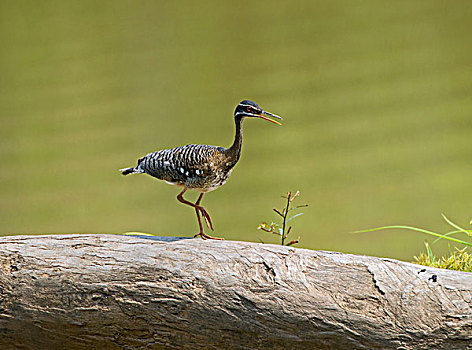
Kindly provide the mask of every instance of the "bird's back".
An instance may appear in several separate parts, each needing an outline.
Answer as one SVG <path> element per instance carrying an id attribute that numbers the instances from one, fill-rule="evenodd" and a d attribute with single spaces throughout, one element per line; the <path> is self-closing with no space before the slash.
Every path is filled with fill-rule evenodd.
<path id="1" fill-rule="evenodd" d="M 229 162 L 225 152 L 225 148 L 207 145 L 199 145 L 191 144 L 171 149 L 166 149 L 151 153 L 139 159 L 138 165 L 135 169 L 136 172 L 143 172 L 169 183 L 206 192 L 215 189 L 224 184 L 229 176 L 234 165 Z"/>

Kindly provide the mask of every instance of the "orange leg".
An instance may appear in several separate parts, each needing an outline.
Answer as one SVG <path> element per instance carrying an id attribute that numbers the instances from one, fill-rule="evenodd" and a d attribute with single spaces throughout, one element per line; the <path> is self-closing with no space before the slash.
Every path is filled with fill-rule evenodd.
<path id="1" fill-rule="evenodd" d="M 195 204 L 188 201 L 183 198 L 183 194 L 185 193 L 187 189 L 184 189 L 177 197 L 178 201 L 184 204 L 191 206 L 195 209 L 199 226 L 200 232 L 193 237 L 201 236 L 203 240 L 204 239 L 213 239 L 222 240 L 222 238 L 213 237 L 208 235 L 204 233 L 203 226 L 201 221 L 200 214 L 201 213 L 204 219 L 207 226 L 213 231 L 213 227 L 211 219 L 208 213 L 204 208 L 205 207 L 200 206 L 200 202 L 204 194 L 202 192 L 195 203 Z"/>

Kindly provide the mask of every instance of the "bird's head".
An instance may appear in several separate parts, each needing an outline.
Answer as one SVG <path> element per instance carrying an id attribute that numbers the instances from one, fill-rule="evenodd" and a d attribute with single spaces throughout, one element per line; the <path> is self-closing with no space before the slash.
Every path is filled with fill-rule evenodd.
<path id="1" fill-rule="evenodd" d="M 254 118 L 260 118 L 274 123 L 281 126 L 281 123 L 277 121 L 270 118 L 269 117 L 275 118 L 281 120 L 282 118 L 276 115 L 263 110 L 258 104 L 252 101 L 246 100 L 242 100 L 237 106 L 234 113 L 235 118 L 243 118 L 247 117 Z"/>

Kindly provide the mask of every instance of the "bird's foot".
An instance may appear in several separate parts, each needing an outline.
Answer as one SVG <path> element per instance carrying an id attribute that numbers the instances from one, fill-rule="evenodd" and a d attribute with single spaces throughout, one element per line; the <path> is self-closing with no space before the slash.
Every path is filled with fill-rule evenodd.
<path id="1" fill-rule="evenodd" d="M 200 206 L 196 206 L 196 207 L 201 213 L 204 219 L 207 226 L 208 227 L 213 231 L 214 230 L 213 227 L 211 219 L 209 214 L 205 209 L 204 207 Z"/>
<path id="2" fill-rule="evenodd" d="M 203 239 L 205 240 L 208 239 L 220 240 L 224 240 L 224 238 L 220 238 L 211 236 L 206 234 L 203 231 L 199 233 L 194 236 L 195 239 L 198 235 L 199 236 Z"/>

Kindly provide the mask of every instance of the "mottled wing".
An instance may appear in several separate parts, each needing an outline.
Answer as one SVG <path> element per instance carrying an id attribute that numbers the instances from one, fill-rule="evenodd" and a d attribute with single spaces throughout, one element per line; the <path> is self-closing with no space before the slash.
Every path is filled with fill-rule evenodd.
<path id="1" fill-rule="evenodd" d="M 205 145 L 186 145 L 172 149 L 167 149 L 151 153 L 141 158 L 138 162 L 137 170 L 148 174 L 162 180 L 179 185 L 191 187 L 200 187 L 204 186 L 204 180 L 212 177 L 211 171 L 214 161 L 224 149 L 220 147 Z"/>

